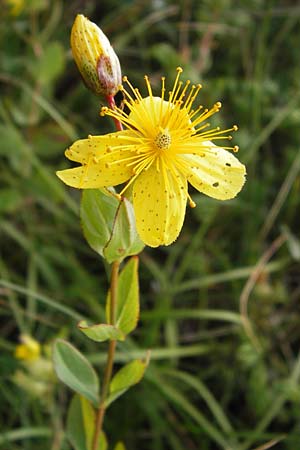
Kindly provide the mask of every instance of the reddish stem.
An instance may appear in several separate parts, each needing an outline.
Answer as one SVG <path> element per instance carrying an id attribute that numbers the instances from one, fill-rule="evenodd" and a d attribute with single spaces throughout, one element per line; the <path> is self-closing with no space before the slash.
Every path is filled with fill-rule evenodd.
<path id="1" fill-rule="evenodd" d="M 106 97 L 107 103 L 110 109 L 115 109 L 116 107 L 115 100 L 113 95 L 107 95 Z M 123 129 L 122 123 L 117 119 L 115 118 L 113 118 L 116 128 L 118 131 L 122 131 Z"/>

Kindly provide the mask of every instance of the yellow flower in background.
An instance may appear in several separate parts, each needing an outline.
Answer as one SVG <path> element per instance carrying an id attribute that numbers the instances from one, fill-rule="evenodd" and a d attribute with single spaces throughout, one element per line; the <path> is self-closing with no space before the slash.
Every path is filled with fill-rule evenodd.
<path id="1" fill-rule="evenodd" d="M 24 0 L 6 0 L 6 2 L 10 8 L 10 14 L 17 16 L 20 14 L 23 9 L 24 5 Z"/>
<path id="2" fill-rule="evenodd" d="M 111 95 L 115 95 L 118 90 L 121 83 L 121 70 L 119 60 L 108 39 L 99 27 L 80 14 L 76 16 L 71 32 L 71 46 L 73 55 L 77 66 L 87 87 L 92 90 L 95 94 L 104 96 Z"/>
<path id="3" fill-rule="evenodd" d="M 193 107 L 202 85 L 190 85 L 189 79 L 185 84 L 179 79 L 183 69 L 179 68 L 173 87 L 166 100 L 165 78 L 162 78 L 161 97 L 153 96 L 150 80 L 145 76 L 148 93 L 146 99 L 123 77 L 130 90 L 121 87 L 129 113 L 117 108 L 113 110 L 103 106 L 101 114 L 113 117 L 126 126 L 127 130 L 117 132 L 101 136 L 90 136 L 86 139 L 76 141 L 66 152 L 66 157 L 82 166 L 57 172 L 58 177 L 69 186 L 82 189 L 107 187 L 127 183 L 119 195 L 122 196 L 131 184 L 137 230 L 144 243 L 152 247 L 171 244 L 178 237 L 184 221 L 187 199 L 192 207 L 196 206 L 188 193 L 188 182 L 199 191 L 215 199 L 226 200 L 235 197 L 245 182 L 245 167 L 229 150 L 238 151 L 237 147 L 218 147 L 213 142 L 222 139 L 232 139 L 228 132 L 237 130 L 236 125 L 227 130 L 211 129 L 209 123 L 203 123 L 220 109 L 221 103 L 217 103 L 210 109 L 204 109 L 202 105 Z"/>
<path id="4" fill-rule="evenodd" d="M 39 359 L 41 352 L 41 348 L 39 342 L 38 342 L 28 335 L 21 335 L 20 339 L 22 343 L 17 346 L 15 352 L 15 357 L 18 359 L 26 361 L 33 361 Z"/>

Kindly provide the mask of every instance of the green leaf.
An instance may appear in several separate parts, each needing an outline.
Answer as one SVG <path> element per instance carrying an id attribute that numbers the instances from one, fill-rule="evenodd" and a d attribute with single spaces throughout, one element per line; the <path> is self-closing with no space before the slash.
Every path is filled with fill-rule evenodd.
<path id="1" fill-rule="evenodd" d="M 112 192 L 102 189 L 97 190 L 91 189 L 86 189 L 82 195 L 81 208 L 80 212 L 83 231 L 85 237 L 90 246 L 110 263 L 138 253 L 143 249 L 144 245 L 137 234 L 135 223 L 135 218 L 132 204 L 124 197 L 120 202 Z"/>
<path id="2" fill-rule="evenodd" d="M 104 255 L 107 261 L 111 263 L 117 260 L 121 260 L 126 257 L 140 253 L 144 247 L 144 243 L 140 239 L 136 230 L 134 210 L 132 204 L 125 198 L 121 199 L 114 221 L 110 239 L 104 250 Z"/>
<path id="3" fill-rule="evenodd" d="M 63 46 L 58 42 L 50 42 L 44 49 L 42 54 L 40 58 L 34 61 L 33 65 L 32 63 L 31 71 L 37 80 L 38 79 L 42 84 L 47 85 L 54 81 L 63 71 L 65 66 L 65 52 Z"/>
<path id="4" fill-rule="evenodd" d="M 125 337 L 122 331 L 115 326 L 107 324 L 98 324 L 89 326 L 86 321 L 83 320 L 79 322 L 78 327 L 85 335 L 94 341 L 98 342 L 102 342 L 108 340 L 118 340 L 123 341 Z"/>
<path id="5" fill-rule="evenodd" d="M 110 384 L 109 396 L 106 402 L 107 407 L 115 400 L 124 393 L 132 386 L 138 383 L 142 378 L 144 374 L 145 370 L 147 366 L 147 362 L 143 362 L 142 360 L 136 360 L 129 363 L 119 370 L 113 378 Z"/>
<path id="6" fill-rule="evenodd" d="M 116 326 L 126 335 L 135 329 L 139 318 L 139 294 L 138 271 L 138 263 L 139 261 L 137 255 L 129 260 L 120 274 L 118 282 L 118 290 L 116 316 Z M 109 321 L 110 297 L 109 293 L 106 305 L 107 305 L 107 321 Z"/>
<path id="7" fill-rule="evenodd" d="M 69 387 L 89 400 L 95 405 L 98 405 L 99 401 L 99 383 L 97 375 L 93 368 L 85 357 L 74 347 L 69 343 L 61 339 L 57 339 L 54 345 L 53 354 L 54 368 L 59 379 Z"/>
<path id="8" fill-rule="evenodd" d="M 82 194 L 80 213 L 82 226 L 84 235 L 90 247 L 103 257 L 103 248 L 106 246 L 110 238 L 114 220 L 117 209 L 118 209 L 119 203 L 118 199 L 111 193 L 107 191 L 98 189 L 85 189 Z"/>
<path id="9" fill-rule="evenodd" d="M 94 433 L 95 421 L 95 412 L 91 404 L 83 396 L 75 395 L 72 400 L 69 408 L 67 418 L 66 435 L 74 450 L 90 450 Z M 98 450 L 107 450 L 107 441 L 104 433 L 102 432 L 100 436 Z"/>

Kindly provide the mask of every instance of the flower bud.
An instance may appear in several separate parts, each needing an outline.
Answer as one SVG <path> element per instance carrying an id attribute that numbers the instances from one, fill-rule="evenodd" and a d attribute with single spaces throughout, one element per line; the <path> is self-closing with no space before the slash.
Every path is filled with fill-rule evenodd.
<path id="1" fill-rule="evenodd" d="M 108 39 L 99 27 L 79 13 L 76 18 L 73 25 L 71 33 L 71 46 L 73 55 L 78 68 L 87 87 L 96 94 L 104 96 L 115 95 L 119 89 L 121 82 L 121 70 L 119 60 Z"/>

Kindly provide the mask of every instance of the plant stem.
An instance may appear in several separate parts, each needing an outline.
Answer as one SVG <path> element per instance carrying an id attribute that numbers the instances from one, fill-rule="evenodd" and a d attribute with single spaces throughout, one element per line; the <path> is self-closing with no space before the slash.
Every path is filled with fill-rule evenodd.
<path id="1" fill-rule="evenodd" d="M 103 425 L 106 407 L 105 403 L 107 396 L 112 373 L 116 344 L 116 340 L 111 340 L 109 343 L 106 365 L 103 379 L 101 395 L 99 406 L 96 417 L 95 428 L 92 445 L 92 450 L 98 450 L 99 444 L 99 440 Z M 109 320 L 109 324 L 115 325 L 116 317 L 117 296 L 118 278 L 120 261 L 115 261 L 112 265 L 111 277 L 110 286 L 110 299 Z"/>
<path id="2" fill-rule="evenodd" d="M 106 98 L 108 106 L 112 109 L 116 109 L 116 105 L 115 103 L 114 96 L 112 95 L 107 95 Z M 117 131 L 122 131 L 123 129 L 122 123 L 117 119 L 115 118 L 113 118 L 113 120 L 115 124 Z"/>

